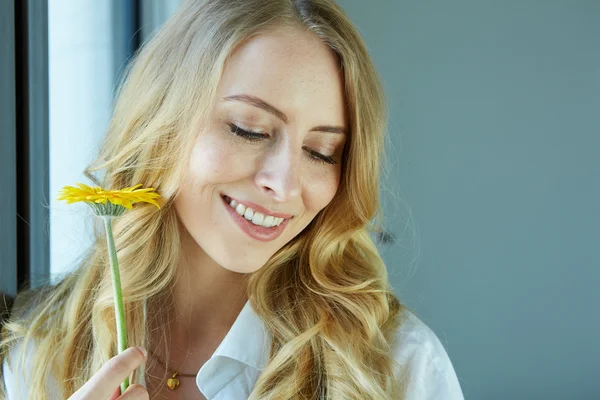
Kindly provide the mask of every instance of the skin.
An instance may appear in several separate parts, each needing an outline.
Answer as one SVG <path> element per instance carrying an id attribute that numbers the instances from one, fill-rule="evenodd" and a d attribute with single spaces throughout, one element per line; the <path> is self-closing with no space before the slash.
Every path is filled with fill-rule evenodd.
<path id="1" fill-rule="evenodd" d="M 286 28 L 254 37 L 236 50 L 225 66 L 209 126 L 200 130 L 189 160 L 187 182 L 175 202 L 176 211 L 185 228 L 183 252 L 185 259 L 181 266 L 183 279 L 178 279 L 175 302 L 181 316 L 171 323 L 172 343 L 179 343 L 181 357 L 173 356 L 170 360 L 183 371 L 196 371 L 209 358 L 228 331 L 247 300 L 244 284 L 248 274 L 260 269 L 278 250 L 300 233 L 335 196 L 341 176 L 342 155 L 347 135 L 313 128 L 327 126 L 347 130 L 343 84 L 338 62 L 333 52 L 314 35 L 300 30 Z M 262 242 L 248 236 L 234 223 L 221 198 L 222 194 L 259 204 L 269 210 L 293 215 L 281 236 L 271 242 Z M 240 95 L 253 96 L 271 105 L 286 116 L 278 116 L 245 101 L 228 99 Z M 265 133 L 266 138 L 256 141 L 249 141 L 233 133 L 230 123 L 248 131 Z M 332 164 L 315 159 L 314 151 L 336 161 Z"/>
<path id="2" fill-rule="evenodd" d="M 343 82 L 334 53 L 314 35 L 296 28 L 279 28 L 250 39 L 235 50 L 226 64 L 218 89 L 218 96 L 209 122 L 199 129 L 188 164 L 186 181 L 174 205 L 182 226 L 182 257 L 174 294 L 176 315 L 168 324 L 170 354 L 169 362 L 183 373 L 195 373 L 211 356 L 231 327 L 248 299 L 245 284 L 248 274 L 258 270 L 283 246 L 299 234 L 334 197 L 340 182 L 343 152 L 347 129 Z M 240 200 L 253 202 L 273 211 L 292 215 L 282 234 L 275 240 L 264 242 L 250 237 L 235 224 L 222 199 L 223 194 Z M 203 399 L 192 378 L 182 378 L 182 385 L 175 391 L 168 391 L 161 379 L 164 373 L 162 367 L 147 371 L 148 390 L 153 398 L 170 398 Z M 253 96 L 279 110 L 278 116 L 244 100 L 238 96 Z M 231 123 L 247 131 L 259 132 L 263 135 L 260 139 L 251 141 L 232 132 Z M 158 339 L 151 337 L 151 351 L 163 361 Z M 334 164 L 321 161 L 317 154 L 334 159 Z M 120 381 L 113 379 L 113 391 Z"/>
<path id="3" fill-rule="evenodd" d="M 347 129 L 342 78 L 337 60 L 332 51 L 313 34 L 290 28 L 280 29 L 254 37 L 236 50 L 226 64 L 209 125 L 199 130 L 188 164 L 187 181 L 175 202 L 175 209 L 185 229 L 183 236 L 183 258 L 180 268 L 182 279 L 177 279 L 175 306 L 184 317 L 180 324 L 190 335 L 180 331 L 177 342 L 191 342 L 212 326 L 226 334 L 247 299 L 243 284 L 247 275 L 259 269 L 283 246 L 300 233 L 333 198 L 339 185 L 346 134 L 312 131 L 317 126 L 332 126 Z M 281 236 L 270 242 L 261 242 L 248 236 L 234 223 L 221 198 L 222 194 L 256 203 L 270 210 L 293 215 Z M 260 108 L 237 100 L 224 100 L 235 95 L 255 96 L 286 114 L 287 122 Z M 231 123 L 245 130 L 264 133 L 268 136 L 258 141 L 249 141 L 232 133 Z M 333 157 L 336 163 L 330 164 L 315 160 L 310 151 Z"/>
<path id="4" fill-rule="evenodd" d="M 112 358 L 83 386 L 68 399 L 71 400 L 114 400 L 118 399 L 123 400 L 144 400 L 149 399 L 148 393 L 144 387 L 136 384 L 132 385 L 121 395 L 119 386 L 125 379 L 132 372 L 138 367 L 148 358 L 145 350 L 140 348 L 132 347 Z"/>

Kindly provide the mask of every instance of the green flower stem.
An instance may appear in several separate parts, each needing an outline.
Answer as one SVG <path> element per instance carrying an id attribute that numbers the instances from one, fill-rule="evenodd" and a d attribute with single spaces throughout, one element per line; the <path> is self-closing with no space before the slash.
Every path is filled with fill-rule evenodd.
<path id="1" fill-rule="evenodd" d="M 123 352 L 127 347 L 127 338 L 126 329 L 124 308 L 121 285 L 120 273 L 117 255 L 112 230 L 112 216 L 103 216 L 108 246 L 109 256 L 111 266 L 112 282 L 116 320 L 118 347 L 118 353 Z M 123 394 L 129 385 L 129 378 L 128 376 L 122 384 L 121 382 L 121 394 Z"/>

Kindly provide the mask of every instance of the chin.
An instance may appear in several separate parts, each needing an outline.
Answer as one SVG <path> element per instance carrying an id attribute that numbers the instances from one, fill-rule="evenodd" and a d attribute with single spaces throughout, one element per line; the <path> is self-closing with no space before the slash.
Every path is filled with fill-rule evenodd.
<path id="1" fill-rule="evenodd" d="M 231 259 L 227 258 L 217 263 L 225 269 L 237 273 L 246 274 L 255 272 L 264 266 L 269 259 L 262 261 L 257 262 L 253 260 L 251 263 L 250 261 L 241 254 L 238 253 L 237 259 Z"/>

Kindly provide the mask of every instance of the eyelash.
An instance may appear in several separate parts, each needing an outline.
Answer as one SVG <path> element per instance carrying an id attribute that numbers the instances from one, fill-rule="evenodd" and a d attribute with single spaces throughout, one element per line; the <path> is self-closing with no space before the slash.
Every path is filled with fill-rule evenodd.
<path id="1" fill-rule="evenodd" d="M 265 133 L 256 132 L 245 130 L 234 124 L 230 123 L 228 125 L 230 126 L 231 132 L 242 138 L 251 142 L 256 142 L 264 139 L 268 139 L 269 135 Z M 306 147 L 302 148 L 309 154 L 309 158 L 314 162 L 322 164 L 334 165 L 338 163 L 332 157 L 324 155 Z"/>
<path id="2" fill-rule="evenodd" d="M 269 137 L 269 135 L 265 133 L 256 132 L 245 130 L 231 123 L 227 125 L 229 125 L 231 129 L 231 132 L 249 141 L 256 142 L 265 139 Z"/>

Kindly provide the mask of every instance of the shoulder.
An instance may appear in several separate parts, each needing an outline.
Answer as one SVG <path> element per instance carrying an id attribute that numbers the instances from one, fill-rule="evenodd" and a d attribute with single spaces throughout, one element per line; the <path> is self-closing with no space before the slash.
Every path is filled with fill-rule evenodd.
<path id="1" fill-rule="evenodd" d="M 33 343 L 29 344 L 26 352 L 22 352 L 24 351 L 22 342 L 16 346 L 9 350 L 2 363 L 2 376 L 4 380 L 4 385 L 6 392 L 7 400 L 25 399 L 29 398 L 29 390 L 26 379 L 26 372 L 31 364 L 34 347 Z"/>
<path id="2" fill-rule="evenodd" d="M 43 339 L 32 336 L 25 344 L 25 337 L 20 337 L 10 348 L 6 349 L 0 367 L 0 384 L 3 379 L 6 392 L 7 400 L 26 399 L 30 398 L 31 385 L 28 380 L 33 369 L 36 354 Z M 30 326 L 32 319 L 40 312 L 38 307 L 45 306 L 44 300 L 54 287 L 48 285 L 36 289 L 19 293 L 15 299 L 9 319 L 17 322 L 24 327 Z M 43 390 L 52 398 L 60 398 L 56 395 L 61 392 L 60 387 L 51 371 L 47 370 L 46 381 Z M 55 310 L 58 305 L 54 304 L 49 310 Z"/>
<path id="3" fill-rule="evenodd" d="M 30 373 L 27 371 L 32 371 L 33 360 L 36 349 L 36 344 L 35 340 L 30 340 L 25 349 L 22 341 L 8 351 L 1 365 L 2 372 L 1 376 L 4 381 L 4 387 L 6 391 L 6 400 L 12 400 L 29 399 L 31 390 L 29 379 Z M 50 398 L 59 398 L 58 394 L 62 392 L 53 375 L 49 374 L 46 381 L 44 390 Z"/>
<path id="4" fill-rule="evenodd" d="M 392 353 L 396 363 L 395 378 L 405 394 L 405 400 L 423 400 L 436 399 L 460 400 L 464 399 L 456 373 L 445 349 L 435 333 L 410 310 L 404 309 L 400 316 L 401 322 L 395 334 L 392 346 Z"/>

